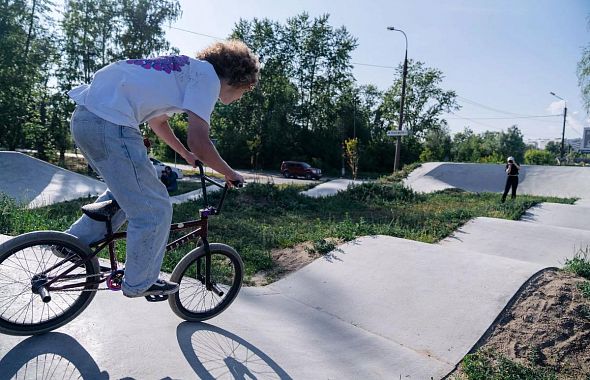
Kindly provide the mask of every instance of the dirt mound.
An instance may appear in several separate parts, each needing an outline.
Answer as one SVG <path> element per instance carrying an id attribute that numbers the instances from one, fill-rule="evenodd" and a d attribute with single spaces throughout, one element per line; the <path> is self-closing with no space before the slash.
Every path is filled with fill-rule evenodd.
<path id="1" fill-rule="evenodd" d="M 590 375 L 590 300 L 584 297 L 579 286 L 587 280 L 564 271 L 547 270 L 530 281 L 525 288 L 499 318 L 497 324 L 490 330 L 479 348 L 482 352 L 489 351 L 495 352 L 524 365 L 530 366 L 534 365 L 557 373 L 559 379 L 588 379 Z M 456 375 L 463 375 L 460 370 Z"/>

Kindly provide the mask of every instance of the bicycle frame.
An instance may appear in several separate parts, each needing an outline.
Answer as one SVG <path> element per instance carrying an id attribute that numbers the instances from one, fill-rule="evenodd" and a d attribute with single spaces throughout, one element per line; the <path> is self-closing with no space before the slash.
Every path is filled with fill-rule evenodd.
<path id="1" fill-rule="evenodd" d="M 113 232 L 110 220 L 105 222 L 107 225 L 107 235 L 102 239 L 94 242 L 89 245 L 92 251 L 91 255 L 81 262 L 77 262 L 65 271 L 47 281 L 44 285 L 51 291 L 71 288 L 105 282 L 110 276 L 115 274 L 119 269 L 116 257 L 115 242 L 118 240 L 124 240 L 127 236 L 127 232 Z M 208 219 L 210 215 L 218 215 L 223 204 L 227 191 L 229 188 L 227 184 L 223 185 L 205 175 L 202 164 L 197 161 L 200 172 L 202 191 L 205 207 L 199 211 L 200 215 L 200 219 L 170 224 L 170 232 L 192 229 L 189 233 L 171 242 L 166 245 L 165 252 L 175 249 L 184 245 L 191 241 L 200 240 L 203 244 L 206 253 L 205 258 L 205 282 L 207 290 L 214 290 L 220 297 L 223 293 L 211 281 L 211 254 L 208 239 Z M 76 268 L 86 263 L 106 248 L 108 246 L 110 264 L 110 268 L 101 267 L 99 280 L 65 285 L 61 287 L 48 287 L 58 280 L 68 278 L 68 274 Z M 208 206 L 206 186 L 206 181 L 223 189 L 221 198 L 217 207 Z M 68 259 L 66 258 L 40 274 L 45 274 L 62 264 Z M 201 266 L 197 264 L 197 278 L 203 281 L 203 276 L 201 272 Z M 83 275 L 77 275 L 74 277 L 79 277 Z"/>

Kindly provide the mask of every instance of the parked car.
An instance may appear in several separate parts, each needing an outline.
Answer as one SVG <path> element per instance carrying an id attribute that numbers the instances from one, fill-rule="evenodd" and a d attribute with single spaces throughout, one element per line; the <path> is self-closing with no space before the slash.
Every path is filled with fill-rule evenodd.
<path id="1" fill-rule="evenodd" d="M 150 161 L 151 161 L 158 174 L 159 178 L 160 177 L 166 166 L 170 166 L 156 159 L 150 157 Z M 178 178 L 178 179 L 183 178 L 183 173 L 181 169 L 177 168 L 171 166 L 172 171 L 176 173 Z"/>
<path id="2" fill-rule="evenodd" d="M 285 178 L 294 177 L 303 177 L 307 179 L 320 179 L 322 175 L 321 169 L 310 167 L 312 166 L 304 162 L 294 161 L 283 161 L 280 169 L 281 173 Z"/>

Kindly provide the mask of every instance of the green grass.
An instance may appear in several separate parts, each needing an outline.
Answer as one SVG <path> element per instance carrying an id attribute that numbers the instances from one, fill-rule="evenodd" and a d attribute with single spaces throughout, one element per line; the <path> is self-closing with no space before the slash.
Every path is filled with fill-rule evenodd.
<path id="1" fill-rule="evenodd" d="M 170 196 L 173 196 L 187 193 L 196 190 L 200 190 L 201 186 L 200 182 L 194 181 L 177 181 L 177 190 L 170 192 L 169 193 Z"/>
<path id="2" fill-rule="evenodd" d="M 516 220 L 531 206 L 544 201 L 573 203 L 573 199 L 562 200 L 550 197 L 519 196 L 515 201 L 500 203 L 500 195 L 489 193 L 480 194 L 457 191 L 444 191 L 432 194 L 417 194 L 399 184 L 396 178 L 383 178 L 377 183 L 367 183 L 332 197 L 317 199 L 300 196 L 301 187 L 252 183 L 243 189 L 229 192 L 221 214 L 210 219 L 210 241 L 226 243 L 234 247 L 242 255 L 246 268 L 246 276 L 250 276 L 260 270 L 272 269 L 271 249 L 291 247 L 299 243 L 311 241 L 318 252 L 324 253 L 329 246 L 327 238 L 349 241 L 359 236 L 382 234 L 431 243 L 441 240 L 472 218 L 482 216 Z M 65 230 L 80 214 L 79 207 L 92 200 L 86 199 L 72 201 L 33 210 L 24 209 L 6 198 L 0 198 L 0 233 L 11 235 L 42 229 Z M 174 206 L 174 221 L 184 221 L 198 218 L 198 211 L 202 206 L 201 202 L 189 202 Z M 164 271 L 171 271 L 186 249 L 166 256 L 163 267 Z M 214 202 L 220 194 L 214 193 L 212 197 Z"/>
<path id="3" fill-rule="evenodd" d="M 589 246 L 585 249 L 580 249 L 575 255 L 572 259 L 567 259 L 564 266 L 564 269 L 585 278 L 585 279 L 590 280 L 590 260 L 588 256 L 589 250 Z"/>
<path id="4" fill-rule="evenodd" d="M 461 368 L 464 374 L 463 379 L 474 380 L 557 380 L 557 374 L 540 367 L 533 363 L 525 364 L 518 363 L 490 350 L 481 350 L 475 353 L 467 355 L 461 363 Z"/>

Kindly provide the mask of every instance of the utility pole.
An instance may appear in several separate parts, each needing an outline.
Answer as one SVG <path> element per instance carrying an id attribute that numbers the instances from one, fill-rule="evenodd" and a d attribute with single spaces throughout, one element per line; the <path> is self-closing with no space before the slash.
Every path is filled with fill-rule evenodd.
<path id="1" fill-rule="evenodd" d="M 563 162 L 565 154 L 564 141 L 565 130 L 567 114 L 567 104 L 566 100 L 559 96 L 555 93 L 554 92 L 550 92 L 550 94 L 559 99 L 564 101 L 563 123 L 562 131 L 562 135 L 560 153 L 560 165 L 562 161 Z"/>
<path id="2" fill-rule="evenodd" d="M 407 68 L 408 62 L 407 55 L 408 45 L 407 38 L 406 34 L 402 30 L 391 27 L 387 27 L 387 30 L 397 31 L 403 33 L 405 40 L 405 54 L 403 70 L 402 79 L 402 90 L 400 104 L 400 112 L 398 130 L 402 131 L 403 125 L 404 112 L 405 94 L 406 86 Z M 396 148 L 394 163 L 394 167 L 393 171 L 395 172 L 399 170 L 400 155 L 401 147 L 401 135 L 397 135 Z"/>

